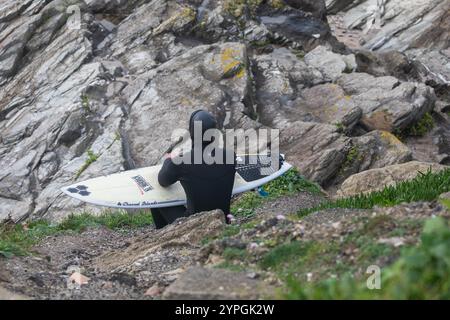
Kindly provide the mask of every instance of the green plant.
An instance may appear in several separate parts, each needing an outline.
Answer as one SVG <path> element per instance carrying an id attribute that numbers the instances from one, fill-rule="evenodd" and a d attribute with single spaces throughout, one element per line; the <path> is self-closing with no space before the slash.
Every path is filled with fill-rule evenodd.
<path id="1" fill-rule="evenodd" d="M 255 208 L 256 209 L 269 200 L 273 200 L 282 196 L 293 194 L 300 192 L 309 192 L 315 194 L 319 194 L 322 192 L 320 187 L 316 184 L 307 180 L 295 169 L 291 169 L 282 176 L 266 184 L 263 188 L 269 195 L 266 197 L 261 197 L 255 192 L 248 192 L 241 196 L 235 201 L 233 203 L 230 210 L 236 215 L 244 217 L 253 216 Z"/>
<path id="2" fill-rule="evenodd" d="M 334 124 L 336 127 L 339 133 L 340 132 L 344 132 L 345 128 L 345 126 L 340 122 L 338 122 Z"/>
<path id="3" fill-rule="evenodd" d="M 98 160 L 99 156 L 100 155 L 95 154 L 91 149 L 88 149 L 87 154 L 87 159 L 83 165 L 77 172 L 75 178 L 76 179 L 78 179 L 85 170 L 93 163 Z"/>
<path id="4" fill-rule="evenodd" d="M 245 249 L 230 248 L 226 248 L 223 253 L 223 258 L 228 261 L 237 260 L 244 260 L 247 255 L 247 253 Z"/>
<path id="5" fill-rule="evenodd" d="M 303 60 L 306 54 L 304 50 L 292 49 L 292 53 L 294 53 L 296 57 L 300 60 Z"/>
<path id="6" fill-rule="evenodd" d="M 421 137 L 428 133 L 430 130 L 434 128 L 435 124 L 433 117 L 430 113 L 425 113 L 424 115 L 419 121 L 412 125 L 404 129 L 399 131 L 397 130 L 394 134 L 404 140 L 406 138 L 411 136 L 416 137 Z"/>
<path id="7" fill-rule="evenodd" d="M 294 276 L 290 276 L 286 283 L 287 290 L 282 294 L 284 298 L 291 299 L 450 299 L 450 229 L 447 220 L 441 217 L 437 217 L 427 220 L 423 229 L 421 240 L 417 246 L 408 247 L 402 250 L 400 258 L 392 265 L 383 270 L 381 276 L 381 288 L 377 290 L 368 290 L 365 278 L 356 278 L 349 274 L 339 279 L 329 279 L 313 284 L 300 283 Z"/>
<path id="8" fill-rule="evenodd" d="M 71 215 L 65 219 L 59 224 L 53 224 L 45 220 L 34 221 L 27 225 L 17 224 L 10 228 L 0 225 L 0 255 L 7 257 L 15 255 L 28 255 L 31 247 L 47 236 L 55 235 L 64 232 L 81 232 L 85 230 L 89 227 L 95 227 L 104 226 L 110 229 L 137 228 L 148 226 L 153 224 L 151 213 L 145 211 L 132 214 L 125 212 L 117 212 L 107 211 L 98 216 L 87 213 L 83 213 L 78 215 Z"/>
<path id="9" fill-rule="evenodd" d="M 348 153 L 347 153 L 345 161 L 341 168 L 344 170 L 350 168 L 354 162 L 360 158 L 361 158 L 361 156 L 359 150 L 357 146 L 352 146 Z"/>
<path id="10" fill-rule="evenodd" d="M 235 17 L 238 18 L 244 13 L 244 10 L 248 9 L 251 14 L 254 14 L 256 10 L 259 6 L 261 4 L 262 0 L 225 0 L 224 3 L 224 9 L 229 13 Z"/>
<path id="11" fill-rule="evenodd" d="M 425 173 L 419 173 L 417 177 L 411 180 L 401 182 L 393 186 L 389 186 L 380 191 L 373 192 L 368 194 L 361 194 L 354 196 L 326 202 L 314 208 L 300 210 L 297 214 L 301 217 L 313 212 L 331 208 L 370 209 L 377 205 L 385 207 L 397 205 L 403 202 L 430 201 L 435 200 L 441 194 L 450 191 L 450 168 L 436 173 L 431 172 L 431 170 Z"/>
<path id="12" fill-rule="evenodd" d="M 87 112 L 90 113 L 91 111 L 90 103 L 89 98 L 87 95 L 82 95 L 81 97 L 81 101 L 83 109 Z"/>

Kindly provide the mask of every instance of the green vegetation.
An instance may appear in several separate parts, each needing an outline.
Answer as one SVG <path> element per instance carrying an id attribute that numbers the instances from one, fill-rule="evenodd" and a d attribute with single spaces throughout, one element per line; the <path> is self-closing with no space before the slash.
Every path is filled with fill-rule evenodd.
<path id="1" fill-rule="evenodd" d="M 315 194 L 321 194 L 321 188 L 316 184 L 309 181 L 299 174 L 298 170 L 291 169 L 282 176 L 270 182 L 264 186 L 264 190 L 268 193 L 268 197 L 262 197 L 254 192 L 250 192 L 246 193 L 237 199 L 232 205 L 231 210 L 235 215 L 247 217 L 253 215 L 254 210 L 269 200 L 273 200 L 282 196 L 293 194 L 300 192 L 309 192 Z"/>
<path id="2" fill-rule="evenodd" d="M 114 143 L 116 141 L 120 141 L 121 139 L 121 135 L 119 131 L 117 131 L 119 130 L 115 131 L 114 139 Z"/>
<path id="3" fill-rule="evenodd" d="M 86 161 L 83 165 L 77 172 L 75 178 L 76 179 L 78 179 L 85 170 L 93 163 L 98 160 L 99 156 L 100 155 L 95 154 L 90 148 L 87 152 L 88 157 Z"/>
<path id="4" fill-rule="evenodd" d="M 431 114 L 432 113 L 425 113 L 423 117 L 418 122 L 403 130 L 394 132 L 396 133 L 394 134 L 399 137 L 401 140 L 411 136 L 416 137 L 421 137 L 428 133 L 430 130 L 434 128 L 435 124 L 434 120 Z"/>
<path id="5" fill-rule="evenodd" d="M 225 1 L 224 2 L 224 9 L 229 13 L 235 17 L 237 18 L 241 16 L 245 12 L 243 11 L 247 8 L 252 12 L 254 12 L 260 4 L 261 4 L 262 0 L 227 0 Z"/>
<path id="6" fill-rule="evenodd" d="M 450 191 L 450 170 L 446 170 L 436 173 L 432 173 L 430 169 L 428 172 L 419 174 L 415 179 L 407 181 L 401 182 L 394 186 L 389 186 L 380 191 L 373 192 L 369 194 L 362 194 L 355 196 L 326 202 L 316 207 L 299 211 L 298 215 L 302 217 L 310 213 L 325 209 L 334 208 L 370 209 L 376 206 L 380 206 L 384 207 L 393 206 L 405 202 L 428 201 L 433 201 L 441 194 Z"/>
<path id="7" fill-rule="evenodd" d="M 338 279 L 328 279 L 315 284 L 300 283 L 295 277 L 291 276 L 287 282 L 287 291 L 283 294 L 283 298 L 294 299 L 450 299 L 450 230 L 448 221 L 439 216 L 426 221 L 419 244 L 402 250 L 400 258 L 392 265 L 382 270 L 381 275 L 381 288 L 377 290 L 368 290 L 365 277 L 354 278 L 349 274 Z"/>
<path id="8" fill-rule="evenodd" d="M 450 209 L 450 199 L 440 199 L 440 202 L 448 209 Z"/>
<path id="9" fill-rule="evenodd" d="M 247 251 L 244 249 L 230 248 L 226 248 L 223 253 L 223 258 L 226 260 L 244 260 L 247 255 Z"/>
<path id="10" fill-rule="evenodd" d="M 360 218 L 355 221 L 356 230 L 347 234 L 342 236 L 342 239 L 337 239 L 329 241 L 296 241 L 284 243 L 276 246 L 264 256 L 259 262 L 259 267 L 276 273 L 280 279 L 289 282 L 292 277 L 298 281 L 305 282 L 309 273 L 313 274 L 314 280 L 322 280 L 336 275 L 357 272 L 357 265 L 376 264 L 381 260 L 399 255 L 399 249 L 386 244 L 382 244 L 377 242 L 379 235 L 386 234 L 387 228 L 385 219 L 391 219 L 387 215 L 382 218 Z M 405 231 L 411 233 L 415 232 L 413 225 Z"/>
<path id="11" fill-rule="evenodd" d="M 361 155 L 359 150 L 357 146 L 352 146 L 348 153 L 347 152 L 346 158 L 340 170 L 341 172 L 346 170 L 352 167 L 353 163 L 357 160 L 361 160 L 362 159 L 362 155 Z"/>
<path id="12" fill-rule="evenodd" d="M 87 112 L 90 113 L 91 111 L 89 97 L 86 95 L 82 95 L 81 97 L 81 101 L 83 109 Z"/>
<path id="13" fill-rule="evenodd" d="M 253 41 L 250 43 L 253 47 L 258 48 L 262 48 L 267 46 L 271 44 L 271 41 L 269 40 L 261 40 L 257 41 Z"/>
<path id="14" fill-rule="evenodd" d="M 285 7 L 286 7 L 286 5 L 284 1 L 282 0 L 269 0 L 269 4 L 274 8 L 277 9 L 281 9 Z"/>
<path id="15" fill-rule="evenodd" d="M 134 214 L 129 214 L 125 212 L 106 212 L 98 216 L 87 213 L 79 215 L 71 215 L 59 224 L 51 224 L 50 222 L 43 220 L 33 222 L 28 225 L 23 225 L 19 224 L 13 225 L 0 225 L 0 256 L 9 257 L 15 255 L 26 255 L 30 252 L 31 247 L 45 237 L 58 234 L 64 232 L 81 232 L 85 230 L 89 227 L 93 227 L 104 226 L 110 229 L 138 228 L 154 224 L 150 212 L 141 212 Z"/>
<path id="16" fill-rule="evenodd" d="M 43 238 L 58 233 L 57 227 L 45 221 L 37 221 L 30 224 L 26 227 L 22 225 L 8 225 L 4 224 L 0 225 L 0 256 L 9 257 L 16 255 L 20 256 L 28 254 L 29 249 L 38 241 Z"/>
<path id="17" fill-rule="evenodd" d="M 338 122 L 334 124 L 336 127 L 339 133 L 340 131 L 340 133 L 344 132 L 345 128 L 345 126 L 340 122 Z"/>
<path id="18" fill-rule="evenodd" d="M 303 60 L 306 54 L 304 50 L 293 49 L 292 52 L 293 53 L 294 53 L 299 60 Z"/>

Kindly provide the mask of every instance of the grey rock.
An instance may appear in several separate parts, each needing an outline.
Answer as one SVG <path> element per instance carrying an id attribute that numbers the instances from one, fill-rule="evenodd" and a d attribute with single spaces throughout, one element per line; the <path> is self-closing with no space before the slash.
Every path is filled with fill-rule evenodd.
<path id="1" fill-rule="evenodd" d="M 305 63 L 309 66 L 317 69 L 323 74 L 325 81 L 334 81 L 338 79 L 344 72 L 348 73 L 352 72 L 356 69 L 356 65 L 355 56 L 352 54 L 346 56 L 334 53 L 323 46 L 319 46 L 307 54 L 306 54 L 304 58 Z"/>
<path id="2" fill-rule="evenodd" d="M 377 77 L 384 76 L 392 76 L 404 81 L 406 81 L 414 79 L 413 72 L 413 65 L 407 56 L 407 55 L 397 51 L 386 51 L 374 52 L 366 50 L 358 50 L 356 54 L 357 70 L 358 72 L 367 73 Z"/>
<path id="3" fill-rule="evenodd" d="M 431 89 L 421 84 L 400 81 L 423 81 L 433 86 L 438 94 L 441 118 L 445 120 L 446 101 L 445 88 L 432 73 L 418 66 L 421 60 L 433 73 L 446 74 L 438 66 L 447 55 L 445 50 L 406 52 L 413 62 L 406 63 L 402 54 L 377 54 L 364 70 L 359 62 L 358 70 L 373 74 L 355 73 L 355 58 L 353 54 L 342 55 L 343 50 L 335 43 L 324 18 L 324 2 L 292 1 L 282 6 L 243 2 L 235 13 L 222 0 L 178 2 L 163 0 L 144 1 L 70 0 L 4 1 L 0 2 L 0 179 L 0 218 L 11 214 L 15 220 L 40 217 L 56 220 L 81 211 L 100 212 L 102 208 L 90 206 L 61 195 L 60 188 L 76 181 L 138 167 L 157 164 L 166 150 L 173 146 L 171 135 L 173 128 L 186 129 L 190 112 L 200 108 L 208 109 L 218 117 L 220 128 L 277 128 L 281 130 L 281 149 L 310 178 L 325 185 L 334 183 L 357 171 L 402 161 L 402 156 L 394 154 L 375 134 L 356 138 L 346 136 L 362 135 L 373 129 L 398 130 L 412 124 L 433 108 L 435 98 Z M 341 177 L 339 176 L 354 145 L 360 146 L 366 158 Z M 445 162 L 447 134 L 445 130 L 437 136 L 441 162 Z M 67 10 L 72 5 L 80 6 L 80 26 Z M 97 160 L 87 166 L 88 150 L 96 155 Z M 376 152 L 363 148 L 364 144 L 378 148 Z M 413 71 L 406 75 L 408 66 Z"/>
<path id="4" fill-rule="evenodd" d="M 425 113 L 431 111 L 434 107 L 436 99 L 433 89 L 420 83 L 402 82 L 393 77 L 374 77 L 370 75 L 362 73 L 353 73 L 351 74 L 344 74 L 337 82 L 344 90 L 356 103 L 363 111 L 363 116 L 361 122 L 364 126 L 370 130 L 376 129 L 390 131 L 401 130 L 421 119 Z"/>
<path id="5" fill-rule="evenodd" d="M 184 272 L 176 281 L 165 290 L 162 297 L 167 300 L 244 300 L 255 299 L 267 297 L 270 293 L 269 286 L 262 281 L 251 279 L 244 273 L 239 273 L 226 270 L 216 269 L 210 269 L 199 267 L 192 267 Z"/>
<path id="6" fill-rule="evenodd" d="M 109 47 L 113 57 L 119 58 L 130 71 L 134 73 L 142 73 L 186 51 L 186 47 L 181 43 L 175 43 L 175 37 L 172 32 L 182 32 L 183 29 L 187 28 L 194 22 L 195 16 L 195 11 L 190 7 L 181 5 L 175 2 L 170 2 L 163 0 L 155 0 L 143 5 L 138 8 L 117 27 L 117 32 Z M 143 23 L 135 23 L 140 20 Z"/>
<path id="7" fill-rule="evenodd" d="M 433 172 L 437 172 L 448 169 L 449 167 L 433 163 L 426 163 L 415 161 L 389 166 L 382 168 L 368 170 L 351 176 L 346 180 L 344 182 L 338 192 L 338 196 L 345 197 L 356 195 L 362 193 L 368 193 L 381 190 L 387 186 L 391 186 L 403 181 L 405 181 L 413 179 L 421 173 L 425 173 L 429 170 Z"/>
<path id="8" fill-rule="evenodd" d="M 0 300 L 30 300 L 31 298 L 24 295 L 18 294 L 11 291 L 1 286 L 0 287 Z"/>
<path id="9" fill-rule="evenodd" d="M 149 258 L 156 254 L 164 248 L 165 250 L 171 247 L 178 247 L 182 246 L 186 248 L 197 246 L 204 238 L 217 236 L 225 228 L 225 217 L 221 209 L 209 212 L 202 212 L 186 218 L 179 218 L 176 222 L 154 232 L 144 235 L 122 251 L 112 251 L 104 254 L 96 259 L 96 263 L 102 270 L 120 272 L 133 272 L 137 269 L 145 268 L 145 264 L 149 262 Z"/>
<path id="10" fill-rule="evenodd" d="M 300 92 L 300 97 L 295 100 L 291 106 L 296 109 L 292 113 L 291 119 L 297 118 L 303 121 L 312 121 L 322 123 L 334 124 L 344 130 L 349 131 L 355 126 L 357 122 L 361 119 L 362 113 L 361 109 L 357 106 L 351 97 L 346 95 L 342 88 L 334 84 L 324 84 L 305 89 Z"/>
<path id="11" fill-rule="evenodd" d="M 382 168 L 391 165 L 399 164 L 413 160 L 412 159 L 412 151 L 394 135 L 386 131 L 375 130 L 364 135 L 352 138 L 352 146 L 347 154 L 345 159 L 334 182 L 336 184 L 342 183 L 345 179 L 354 174 L 368 170 L 378 168 Z"/>
<path id="12" fill-rule="evenodd" d="M 320 19 L 325 19 L 327 9 L 325 0 L 285 0 L 284 2 L 290 6 L 294 8 L 299 9 L 303 11 L 312 13 L 313 15 L 314 16 Z"/>
<path id="13" fill-rule="evenodd" d="M 412 49 L 407 51 L 406 54 L 416 66 L 418 74 L 418 80 L 436 85 L 441 85 L 448 89 L 450 86 L 450 48 L 446 50 L 420 49 Z"/>
<path id="14" fill-rule="evenodd" d="M 25 11 L 26 10 L 28 6 L 30 6 L 33 1 L 32 0 L 29 0 L 25 1 L 4 1 L 0 2 L 0 23 L 2 22 L 9 21 L 19 16 L 21 12 Z"/>
<path id="15" fill-rule="evenodd" d="M 286 127 L 280 130 L 281 139 L 280 143 L 290 156 L 291 162 L 299 168 L 300 172 L 308 178 L 320 184 L 324 185 L 329 184 L 332 179 L 336 176 L 350 149 L 350 139 L 340 134 L 335 126 L 317 123 L 296 121 L 292 123 L 286 124 Z"/>
<path id="16" fill-rule="evenodd" d="M 176 128 L 187 129 L 189 115 L 195 110 L 202 108 L 210 110 L 217 116 L 219 125 L 222 126 L 228 113 L 231 125 L 239 127 L 243 124 L 242 119 L 245 113 L 252 113 L 253 106 L 243 103 L 250 91 L 249 74 L 247 68 L 247 58 L 245 46 L 238 43 L 226 43 L 218 45 L 199 46 L 175 58 L 137 79 L 125 89 L 124 95 L 129 97 L 131 108 L 128 120 L 125 124 L 125 130 L 130 142 L 132 156 L 137 166 L 154 165 L 162 158 L 161 150 L 167 150 L 173 142 L 168 134 Z M 138 94 L 138 98 L 128 94 L 130 91 Z"/>
<path id="17" fill-rule="evenodd" d="M 361 34 L 365 42 L 364 47 L 371 50 L 396 50 L 403 51 L 410 48 L 423 47 L 439 49 L 447 47 L 449 38 L 448 27 L 444 23 L 448 20 L 450 3 L 445 0 L 415 1 L 403 0 L 381 1 L 365 0 L 361 1 L 357 0 L 349 0 L 343 1 L 327 0 L 327 7 L 330 12 L 343 14 L 345 24 L 348 29 L 355 29 L 364 30 L 367 26 L 367 21 L 374 21 L 378 14 L 381 18 L 381 30 L 376 29 L 376 25 L 365 34 Z"/>

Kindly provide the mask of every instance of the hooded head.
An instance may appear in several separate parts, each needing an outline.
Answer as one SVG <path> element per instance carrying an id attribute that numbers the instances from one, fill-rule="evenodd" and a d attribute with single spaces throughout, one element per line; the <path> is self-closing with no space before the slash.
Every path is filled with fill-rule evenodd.
<path id="1" fill-rule="evenodd" d="M 217 127 L 217 122 L 214 116 L 208 112 L 203 110 L 199 110 L 192 113 L 189 123 L 189 128 L 190 136 L 193 142 L 193 145 L 196 140 L 194 136 L 195 132 L 194 127 L 194 123 L 198 121 L 201 125 L 202 130 L 201 131 L 202 136 L 200 138 L 201 142 L 202 140 L 202 145 L 207 145 L 212 142 L 208 141 L 209 142 L 203 142 L 203 136 L 206 131 L 210 129 L 216 129 Z M 197 140 L 199 139 L 197 136 Z"/>

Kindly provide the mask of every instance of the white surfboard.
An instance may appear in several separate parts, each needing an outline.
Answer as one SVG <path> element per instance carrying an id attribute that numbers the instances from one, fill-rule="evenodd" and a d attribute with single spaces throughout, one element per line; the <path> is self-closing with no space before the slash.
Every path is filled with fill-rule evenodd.
<path id="1" fill-rule="evenodd" d="M 61 189 L 67 195 L 81 201 L 96 205 L 114 208 L 131 209 L 157 208 L 178 206 L 186 204 L 186 198 L 184 190 L 179 182 L 169 187 L 165 188 L 161 187 L 158 182 L 158 174 L 161 168 L 161 165 L 126 171 L 110 175 L 100 177 L 77 183 Z M 233 195 L 245 192 L 259 187 L 279 177 L 293 167 L 285 161 L 283 155 L 281 165 L 273 166 L 269 161 L 267 156 L 251 155 L 237 156 L 237 171 L 233 191 Z M 253 162 L 249 162 L 250 158 L 253 158 Z"/>

